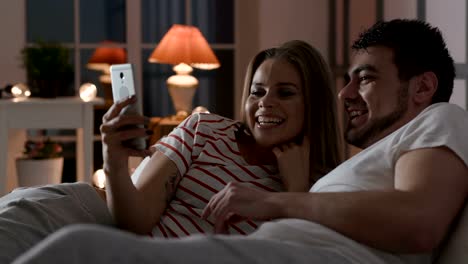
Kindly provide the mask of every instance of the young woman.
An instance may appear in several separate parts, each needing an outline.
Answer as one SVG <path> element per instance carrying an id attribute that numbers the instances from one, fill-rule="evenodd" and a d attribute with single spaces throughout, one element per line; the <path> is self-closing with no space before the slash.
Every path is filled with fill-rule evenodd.
<path id="1" fill-rule="evenodd" d="M 121 109 L 135 100 L 131 98 L 116 103 L 104 117 L 101 129 L 104 146 L 104 167 L 107 177 L 106 189 L 108 205 L 118 226 L 136 233 L 167 237 L 179 237 L 199 233 L 211 233 L 214 229 L 213 220 L 201 218 L 203 210 L 212 196 L 218 192 L 230 182 L 243 182 L 260 189 L 271 191 L 308 191 L 313 183 L 322 175 L 339 164 L 341 160 L 339 132 L 337 128 L 334 89 L 328 68 L 318 51 L 303 41 L 290 41 L 279 47 L 265 50 L 255 56 L 248 68 L 243 92 L 241 122 L 213 114 L 192 114 L 169 135 L 155 145 L 156 151 L 134 185 L 130 179 L 127 164 L 128 155 L 146 155 L 146 151 L 140 152 L 126 148 L 121 144 L 121 140 L 144 135 L 145 129 L 122 132 L 121 127 L 143 121 L 131 117 L 119 115 Z M 249 234 L 257 228 L 258 223 L 248 220 L 231 224 L 228 231 L 234 234 Z"/>
<path id="2" fill-rule="evenodd" d="M 242 122 L 211 114 L 193 114 L 168 136 L 161 140 L 154 146 L 155 152 L 147 150 L 139 151 L 123 147 L 121 142 L 126 139 L 147 135 L 146 129 L 121 130 L 122 126 L 145 123 L 145 118 L 141 116 L 119 116 L 121 109 L 127 105 L 136 102 L 134 97 L 114 104 L 104 116 L 101 128 L 103 145 L 104 168 L 107 176 L 106 197 L 108 208 L 90 184 L 75 183 L 16 190 L 0 199 L 0 262 L 9 263 L 17 256 L 63 226 L 78 223 L 92 223 L 102 225 L 114 225 L 133 232 L 158 237 L 179 237 L 199 233 L 211 233 L 215 231 L 215 220 L 203 214 L 203 210 L 215 194 L 230 184 L 237 183 L 268 191 L 308 191 L 310 187 L 320 176 L 341 162 L 341 149 L 336 117 L 335 92 L 327 65 L 317 51 L 307 43 L 300 41 L 290 41 L 278 47 L 260 52 L 252 61 L 248 67 L 242 99 Z M 152 156 L 134 184 L 128 173 L 128 158 L 130 156 Z M 246 219 L 242 221 L 233 221 L 224 228 L 231 234 L 248 234 L 254 231 L 259 223 Z"/>

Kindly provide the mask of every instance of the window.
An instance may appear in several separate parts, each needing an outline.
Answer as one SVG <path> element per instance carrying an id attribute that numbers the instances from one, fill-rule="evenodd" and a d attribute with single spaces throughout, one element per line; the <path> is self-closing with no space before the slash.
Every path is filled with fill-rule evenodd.
<path id="1" fill-rule="evenodd" d="M 175 113 L 165 83 L 166 79 L 173 74 L 172 67 L 168 65 L 148 63 L 147 58 L 165 33 L 174 23 L 191 24 L 198 26 L 207 39 L 221 63 L 221 67 L 210 71 L 194 70 L 193 75 L 198 78 L 200 83 L 194 98 L 194 106 L 203 105 L 213 112 L 233 118 L 234 78 L 234 57 L 235 53 L 234 36 L 234 0 L 217 1 L 213 0 L 49 0 L 38 1 L 26 0 L 27 22 L 27 40 L 29 44 L 38 40 L 58 42 L 71 48 L 71 56 L 75 69 L 75 80 L 72 92 L 78 90 L 79 85 L 85 82 L 92 82 L 98 86 L 98 95 L 104 97 L 99 81 L 100 73 L 86 68 L 87 62 L 96 48 L 104 41 L 111 41 L 126 49 L 129 54 L 139 54 L 140 58 L 129 56 L 129 62 L 137 64 L 136 68 L 141 69 L 141 83 L 143 98 L 144 114 L 148 116 L 165 116 Z M 133 34 L 135 29 L 139 31 L 140 40 L 128 39 Z M 140 18 L 139 23 L 131 23 Z"/>
<path id="2" fill-rule="evenodd" d="M 96 84 L 98 88 L 98 96 L 105 97 L 104 87 L 99 80 L 100 72 L 89 69 L 85 66 L 95 50 L 104 41 L 111 41 L 128 52 L 128 61 L 135 64 L 136 71 L 137 89 L 141 89 L 144 114 L 148 116 L 167 116 L 175 113 L 165 83 L 166 79 L 174 73 L 170 65 L 148 63 L 147 59 L 161 38 L 174 23 L 191 24 L 198 26 L 210 44 L 221 63 L 221 67 L 210 71 L 194 70 L 193 75 L 199 79 L 199 86 L 194 98 L 193 106 L 203 105 L 212 112 L 229 117 L 234 117 L 234 57 L 235 53 L 234 36 L 234 0 L 54 0 L 26 0 L 26 38 L 29 45 L 36 41 L 57 42 L 70 48 L 70 59 L 74 66 L 75 73 L 74 84 L 62 95 L 74 95 L 82 83 L 89 82 Z M 63 182 L 74 181 L 75 166 L 74 159 L 75 153 L 74 140 L 69 140 L 69 134 L 75 134 L 70 130 L 48 130 L 47 135 L 63 137 L 65 162 Z M 100 142 L 94 145 L 94 169 L 102 166 Z M 95 130 L 97 134 L 103 110 L 98 110 L 95 119 Z M 31 130 L 30 136 L 35 136 Z"/>

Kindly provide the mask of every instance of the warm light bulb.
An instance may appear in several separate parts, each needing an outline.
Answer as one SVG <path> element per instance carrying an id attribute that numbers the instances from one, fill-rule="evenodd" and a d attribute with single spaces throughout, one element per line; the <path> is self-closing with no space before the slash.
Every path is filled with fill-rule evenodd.
<path id="1" fill-rule="evenodd" d="M 104 173 L 103 169 L 99 169 L 94 173 L 93 177 L 93 181 L 94 185 L 98 187 L 99 188 L 103 189 L 105 187 L 106 177 L 105 173 Z"/>
<path id="2" fill-rule="evenodd" d="M 16 98 L 26 98 L 30 96 L 31 94 L 31 93 L 28 86 L 26 84 L 22 83 L 17 83 L 19 84 L 15 84 L 11 89 L 11 94 Z"/>
<path id="3" fill-rule="evenodd" d="M 173 70 L 178 74 L 170 76 L 167 80 L 167 84 L 169 85 L 173 85 L 177 86 L 181 88 L 192 88 L 198 86 L 198 81 L 194 76 L 190 75 L 193 69 L 188 65 L 184 63 L 181 63 L 173 67 Z"/>
<path id="4" fill-rule="evenodd" d="M 190 66 L 184 63 L 179 63 L 173 67 L 173 70 L 179 74 L 183 75 L 190 74 L 193 70 L 194 69 Z"/>
<path id="5" fill-rule="evenodd" d="M 79 90 L 80 98 L 84 101 L 90 101 L 96 98 L 97 93 L 97 89 L 95 85 L 91 83 L 85 83 L 81 85 Z"/>

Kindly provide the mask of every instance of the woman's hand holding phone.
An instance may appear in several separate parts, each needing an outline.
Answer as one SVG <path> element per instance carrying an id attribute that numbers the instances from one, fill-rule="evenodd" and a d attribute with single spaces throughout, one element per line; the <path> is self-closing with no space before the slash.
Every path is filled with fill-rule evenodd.
<path id="1" fill-rule="evenodd" d="M 128 146 L 122 143 L 131 139 L 138 138 L 146 138 L 153 131 L 147 131 L 144 127 L 148 119 L 141 115 L 137 114 L 121 114 L 122 110 L 131 105 L 136 103 L 136 96 L 130 96 L 113 104 L 103 117 L 100 128 L 103 146 L 104 171 L 109 171 L 112 167 L 118 170 L 123 169 L 122 166 L 128 167 L 128 156 L 137 156 L 144 157 L 152 154 L 152 150 L 142 149 L 137 149 Z"/>
<path id="2" fill-rule="evenodd" d="M 132 64 L 117 64 L 111 66 L 110 69 L 112 86 L 112 90 L 114 102 L 118 102 L 132 96 L 136 97 L 135 82 Z M 132 148 L 139 150 L 143 150 L 146 149 L 146 142 L 145 138 L 141 137 L 135 137 L 122 142 L 123 145 L 127 147 Z M 136 101 L 129 104 L 124 106 L 120 111 L 120 115 L 142 115 L 141 106 L 140 108 Z M 132 124 L 130 124 L 119 129 L 125 130 L 129 130 L 134 128 Z M 140 125 L 136 125 L 140 128 L 142 128 L 145 126 Z"/>

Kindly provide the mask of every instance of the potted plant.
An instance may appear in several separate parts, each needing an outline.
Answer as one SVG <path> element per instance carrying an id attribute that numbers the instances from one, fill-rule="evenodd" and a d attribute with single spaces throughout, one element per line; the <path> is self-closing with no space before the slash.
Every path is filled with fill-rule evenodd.
<path id="1" fill-rule="evenodd" d="M 40 41 L 24 48 L 21 50 L 23 65 L 27 72 L 28 85 L 30 86 L 32 92 L 32 96 L 36 96 L 49 98 L 53 98 L 59 95 L 69 95 L 68 91 L 73 79 L 73 67 L 70 61 L 70 53 L 69 49 L 57 43 L 48 43 Z"/>
<path id="2" fill-rule="evenodd" d="M 26 141 L 22 157 L 16 159 L 16 164 L 18 179 L 18 185 L 22 187 L 49 184 L 57 184 L 61 182 L 63 166 L 62 146 L 49 138 L 44 139 L 46 140 L 34 141 L 30 140 Z"/>

